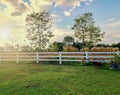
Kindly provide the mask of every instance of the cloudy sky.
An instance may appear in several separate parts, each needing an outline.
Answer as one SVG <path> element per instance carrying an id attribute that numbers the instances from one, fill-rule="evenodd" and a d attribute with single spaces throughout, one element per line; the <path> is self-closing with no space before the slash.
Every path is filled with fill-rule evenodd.
<path id="1" fill-rule="evenodd" d="M 1 45 L 7 42 L 18 43 L 24 43 L 25 37 L 25 21 L 26 15 L 33 11 L 36 11 L 41 8 L 46 10 L 49 11 L 54 19 L 53 18 L 54 24 L 53 22 L 54 32 L 52 32 L 56 35 L 53 37 L 51 41 L 56 41 L 54 40 L 62 41 L 65 35 L 73 35 L 74 33 L 75 32 L 71 30 L 71 26 L 73 25 L 74 21 L 75 18 L 86 12 L 91 12 L 94 14 L 94 18 L 97 26 L 98 25 L 100 27 L 102 32 L 105 32 L 105 37 L 102 42 L 103 43 L 108 43 L 110 44 L 120 42 L 120 11 L 119 13 L 120 7 L 120 0 L 0 0 L 0 45 Z"/>

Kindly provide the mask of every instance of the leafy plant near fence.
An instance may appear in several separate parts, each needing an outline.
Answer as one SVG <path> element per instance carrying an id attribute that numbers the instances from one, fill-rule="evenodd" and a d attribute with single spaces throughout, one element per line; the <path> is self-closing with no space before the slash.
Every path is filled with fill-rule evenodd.
<path id="1" fill-rule="evenodd" d="M 114 59 L 114 62 L 118 65 L 120 65 L 120 55 L 116 55 Z"/>
<path id="2" fill-rule="evenodd" d="M 120 55 L 116 55 L 115 54 L 114 59 L 112 59 L 109 65 L 110 69 L 120 69 Z M 119 52 L 118 51 L 118 53 L 119 53 Z"/>

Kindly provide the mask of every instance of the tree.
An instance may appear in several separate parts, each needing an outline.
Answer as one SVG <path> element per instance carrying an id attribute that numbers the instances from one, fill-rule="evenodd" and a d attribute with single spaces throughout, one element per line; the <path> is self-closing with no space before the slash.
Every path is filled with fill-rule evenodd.
<path id="1" fill-rule="evenodd" d="M 101 39 L 103 35 L 104 34 L 100 33 L 100 30 L 98 26 L 95 26 L 95 22 L 92 16 L 93 16 L 92 13 L 84 13 L 83 15 L 79 17 L 74 20 L 75 22 L 72 28 L 75 32 L 75 36 L 81 43 L 82 41 L 83 46 L 81 47 L 85 48 L 84 47 L 89 45 L 90 46 L 94 45 L 101 40 Z"/>
<path id="2" fill-rule="evenodd" d="M 111 47 L 118 47 L 120 50 L 120 42 L 116 44 L 112 44 Z"/>
<path id="3" fill-rule="evenodd" d="M 65 36 L 63 42 L 66 46 L 73 45 L 74 41 L 74 38 L 70 36 L 66 36 L 66 38 Z"/>
<path id="4" fill-rule="evenodd" d="M 77 48 L 80 52 L 80 49 L 82 49 L 82 43 L 76 42 L 75 42 L 73 43 L 73 47 Z"/>
<path id="5" fill-rule="evenodd" d="M 51 50 L 56 51 L 62 51 L 63 49 L 63 42 L 56 42 L 56 41 L 52 43 L 49 47 Z"/>
<path id="6" fill-rule="evenodd" d="M 53 37 L 52 30 L 52 20 L 49 13 L 46 11 L 40 11 L 38 12 L 32 12 L 31 14 L 27 15 L 26 19 L 26 23 L 27 29 L 26 38 L 29 40 L 32 47 L 33 48 L 37 51 L 40 51 L 44 49 L 48 44 L 51 37 Z"/>

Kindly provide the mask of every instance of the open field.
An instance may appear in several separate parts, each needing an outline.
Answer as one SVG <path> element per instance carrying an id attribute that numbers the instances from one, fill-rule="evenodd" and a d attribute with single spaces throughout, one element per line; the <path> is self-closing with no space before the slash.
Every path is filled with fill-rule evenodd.
<path id="1" fill-rule="evenodd" d="M 93 66 L 89 66 L 71 65 L 56 65 L 51 62 L 51 66 L 50 64 L 37 64 L 34 62 L 21 62 L 18 64 L 15 63 L 17 62 L 3 62 L 1 63 L 0 64 L 0 95 L 120 95 L 120 71 L 110 70 L 106 70 L 97 68 Z"/>

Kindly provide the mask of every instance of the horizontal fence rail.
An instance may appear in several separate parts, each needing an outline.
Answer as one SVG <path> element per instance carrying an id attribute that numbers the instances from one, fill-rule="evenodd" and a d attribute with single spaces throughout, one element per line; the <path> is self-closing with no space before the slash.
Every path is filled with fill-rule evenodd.
<path id="1" fill-rule="evenodd" d="M 58 61 L 60 65 L 61 64 L 62 64 L 63 61 L 68 61 L 83 62 L 81 61 L 85 62 L 83 61 L 87 62 L 91 61 L 92 62 L 109 62 L 114 59 L 115 54 L 116 55 L 119 55 L 120 54 L 119 50 L 118 52 L 28 52 L 24 53 L 26 52 L 12 53 L 0 53 L 0 62 L 5 61 L 16 61 L 18 63 L 21 61 L 36 61 L 36 63 L 39 63 L 41 61 Z"/>

